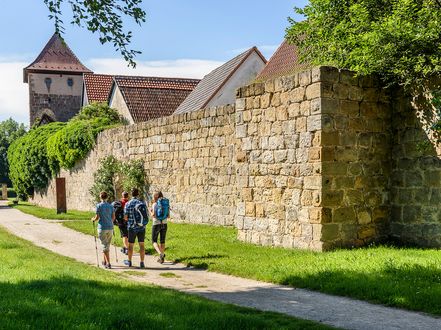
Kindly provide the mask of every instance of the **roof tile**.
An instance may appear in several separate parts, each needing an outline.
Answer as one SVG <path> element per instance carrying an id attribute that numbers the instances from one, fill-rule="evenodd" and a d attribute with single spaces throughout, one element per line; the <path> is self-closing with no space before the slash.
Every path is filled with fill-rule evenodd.
<path id="1" fill-rule="evenodd" d="M 84 74 L 85 94 L 86 92 L 87 99 L 89 103 L 94 102 L 107 102 L 109 97 L 110 92 L 113 84 L 113 80 L 114 76 L 110 75 L 98 74 Z"/>

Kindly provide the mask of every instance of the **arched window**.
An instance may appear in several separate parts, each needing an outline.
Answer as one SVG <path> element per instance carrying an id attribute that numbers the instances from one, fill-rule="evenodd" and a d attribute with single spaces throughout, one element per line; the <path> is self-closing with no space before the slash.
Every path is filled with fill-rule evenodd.
<path id="1" fill-rule="evenodd" d="M 72 78 L 68 78 L 67 80 L 67 84 L 70 88 L 71 87 L 74 85 L 74 80 Z"/>

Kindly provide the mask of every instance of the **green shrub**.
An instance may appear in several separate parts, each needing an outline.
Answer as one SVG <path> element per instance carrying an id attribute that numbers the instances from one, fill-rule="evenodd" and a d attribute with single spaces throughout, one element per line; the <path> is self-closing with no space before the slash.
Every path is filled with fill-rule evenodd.
<path id="1" fill-rule="evenodd" d="M 40 189 L 46 187 L 49 179 L 57 174 L 61 167 L 67 169 L 72 168 L 76 162 L 84 158 L 94 146 L 98 134 L 104 130 L 119 125 L 120 119 L 116 110 L 112 109 L 105 104 L 93 103 L 80 110 L 82 111 L 67 123 L 55 123 L 33 128 L 24 136 L 13 143 L 8 150 L 8 159 L 10 167 L 10 177 L 17 194 L 22 195 L 32 194 L 35 188 Z"/>
<path id="2" fill-rule="evenodd" d="M 140 191 L 140 197 L 143 198 L 146 190 L 146 180 L 143 161 L 139 160 L 132 160 L 128 162 L 123 162 L 119 161 L 112 156 L 109 156 L 100 160 L 100 168 L 94 173 L 94 185 L 91 187 L 90 192 L 96 202 L 100 201 L 99 195 L 101 191 L 106 191 L 109 196 L 109 201 L 114 201 L 116 198 L 116 192 L 119 188 L 129 192 L 133 188 L 138 188 Z"/>
<path id="3" fill-rule="evenodd" d="M 51 136 L 62 128 L 67 124 L 57 122 L 38 127 L 32 129 L 25 135 L 12 143 L 8 150 L 8 160 L 10 167 L 10 177 L 16 193 L 25 195 L 32 194 L 35 188 L 42 188 L 46 187 L 47 183 L 53 172 L 58 170 L 56 161 L 49 163 L 47 155 L 46 143 Z"/>
<path id="4" fill-rule="evenodd" d="M 75 120 L 71 121 L 63 128 L 50 137 L 47 143 L 47 152 L 51 163 L 59 163 L 60 168 L 68 169 L 72 168 L 76 162 L 86 157 L 89 151 L 94 147 L 97 136 L 100 132 L 114 124 L 107 118 L 94 118 L 96 119 L 82 120 Z"/>
<path id="5" fill-rule="evenodd" d="M 117 123 L 121 121 L 121 119 L 118 113 L 115 109 L 109 107 L 105 102 L 101 103 L 97 102 L 94 102 L 82 108 L 80 112 L 76 116 L 71 119 L 71 121 L 86 120 L 94 119 L 98 118 L 105 119 L 112 123 Z"/>

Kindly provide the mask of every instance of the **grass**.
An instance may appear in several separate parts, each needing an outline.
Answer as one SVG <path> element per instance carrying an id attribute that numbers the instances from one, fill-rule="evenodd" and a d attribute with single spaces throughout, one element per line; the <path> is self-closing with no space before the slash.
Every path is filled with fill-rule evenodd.
<path id="1" fill-rule="evenodd" d="M 176 273 L 168 272 L 163 272 L 165 273 L 160 273 L 159 275 L 166 278 L 181 278 L 181 276 L 174 274 Z"/>
<path id="2" fill-rule="evenodd" d="M 263 312 L 220 303 L 170 290 L 128 281 L 123 276 L 85 265 L 34 246 L 30 248 L 29 243 L 14 236 L 0 228 L 0 324 L 2 329 L 131 329 L 163 329 L 167 328 L 186 329 L 206 328 L 211 329 L 259 329 L 263 328 L 280 329 L 327 329 L 327 327 L 312 322 L 299 320 L 280 314 Z"/>
<path id="3" fill-rule="evenodd" d="M 236 229 L 208 226 L 170 223 L 169 227 L 166 253 L 169 260 L 174 260 L 203 269 L 259 280 L 309 289 L 331 294 L 350 297 L 391 306 L 441 315 L 441 252 L 433 249 L 400 248 L 384 246 L 372 246 L 367 248 L 320 253 L 301 250 L 264 247 L 249 244 L 236 240 Z M 62 223 L 68 227 L 91 235 L 92 229 L 90 223 L 83 221 Z M 121 240 L 118 236 L 115 243 L 121 244 Z M 149 226 L 147 237 L 151 234 Z"/>

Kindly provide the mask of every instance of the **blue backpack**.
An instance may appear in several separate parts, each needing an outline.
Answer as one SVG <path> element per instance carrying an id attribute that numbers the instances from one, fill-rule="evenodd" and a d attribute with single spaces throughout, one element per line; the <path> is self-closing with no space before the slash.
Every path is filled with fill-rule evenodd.
<path id="1" fill-rule="evenodd" d="M 146 225 L 147 225 L 149 220 L 147 212 L 147 207 L 145 203 L 141 201 L 138 201 L 134 208 L 134 223 L 133 225 L 134 229 L 144 229 Z"/>
<path id="2" fill-rule="evenodd" d="M 169 200 L 165 198 L 162 198 L 158 199 L 155 210 L 155 216 L 157 220 L 162 221 L 168 218 L 169 216 Z"/>

